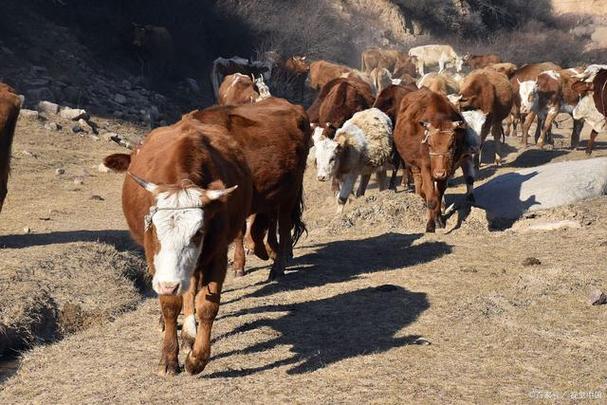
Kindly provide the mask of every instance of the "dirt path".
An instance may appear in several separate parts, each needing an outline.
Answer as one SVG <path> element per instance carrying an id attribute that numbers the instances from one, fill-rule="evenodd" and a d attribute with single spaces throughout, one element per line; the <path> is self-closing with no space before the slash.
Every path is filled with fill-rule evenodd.
<path id="1" fill-rule="evenodd" d="M 26 353 L 17 374 L 0 384 L 0 403 L 33 402 L 49 403 L 203 401 L 262 403 L 280 402 L 463 403 L 524 402 L 547 395 L 568 399 L 572 392 L 607 397 L 607 355 L 604 350 L 605 307 L 592 307 L 586 302 L 587 290 L 594 286 L 607 289 L 607 275 L 603 266 L 607 259 L 607 201 L 605 197 L 553 211 L 550 215 L 584 220 L 583 228 L 539 233 L 492 232 L 469 226 L 449 234 L 424 235 L 422 222 L 410 212 L 420 206 L 417 197 L 403 193 L 391 195 L 371 190 L 369 196 L 348 205 L 349 220 L 335 219 L 335 204 L 326 185 L 315 182 L 311 170 L 306 176 L 307 219 L 311 232 L 295 251 L 296 259 L 281 283 L 265 283 L 268 269 L 258 262 L 249 263 L 250 274 L 240 279 L 227 278 L 220 314 L 213 330 L 213 358 L 201 376 L 193 377 L 183 373 L 171 379 L 156 376 L 161 336 L 157 326 L 159 311 L 156 300 L 148 297 L 133 311 L 47 346 L 38 347 Z M 95 173 L 77 193 L 51 175 L 44 175 L 43 190 L 57 196 L 64 211 L 61 222 L 33 220 L 45 201 L 19 195 L 34 188 L 34 169 L 29 187 L 18 185 L 19 171 L 33 166 L 17 161 L 8 208 L 0 217 L 0 236 L 7 248 L 0 250 L 1 259 L 22 263 L 75 239 L 122 237 L 125 229 L 118 202 L 121 177 Z M 539 152 L 530 150 L 515 160 L 515 166 L 536 164 L 542 160 L 583 158 L 583 153 Z M 90 147 L 82 161 L 92 164 L 107 152 L 108 145 L 87 144 L 79 151 Z M 14 237 L 14 233 L 33 221 L 32 229 L 45 236 Z M 522 265 L 527 256 L 537 258 L 542 264 L 531 266 Z M 106 201 L 90 201 L 89 194 L 101 194 Z M 496 173 L 488 168 L 484 173 L 488 177 Z M 596 156 L 607 154 L 602 148 Z"/>

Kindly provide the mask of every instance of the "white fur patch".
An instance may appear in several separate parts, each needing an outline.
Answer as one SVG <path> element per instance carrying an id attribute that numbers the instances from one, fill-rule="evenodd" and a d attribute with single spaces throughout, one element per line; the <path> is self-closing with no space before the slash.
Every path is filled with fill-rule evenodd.
<path id="1" fill-rule="evenodd" d="M 543 72 L 540 74 L 545 74 L 552 78 L 552 79 L 556 80 L 560 80 L 560 74 L 554 70 L 548 70 Z"/>
<path id="2" fill-rule="evenodd" d="M 195 245 L 192 241 L 192 237 L 202 228 L 204 220 L 204 214 L 202 209 L 192 209 L 192 207 L 199 207 L 201 203 L 201 191 L 189 188 L 173 193 L 164 192 L 159 194 L 156 199 L 156 205 L 159 210 L 153 215 L 152 220 L 161 247 L 154 257 L 154 264 L 155 272 L 152 283 L 155 291 L 161 294 L 161 283 L 174 284 L 180 284 L 176 294 L 182 294 L 188 289 L 190 280 L 202 248 L 202 243 Z"/>
<path id="3" fill-rule="evenodd" d="M 182 330 L 190 337 L 194 339 L 196 336 L 197 330 L 195 317 L 192 313 L 192 315 L 188 315 L 184 320 Z"/>
<path id="4" fill-rule="evenodd" d="M 319 134 L 316 133 L 317 127 L 314 136 L 314 144 L 317 172 L 317 178 L 320 180 L 328 180 L 334 176 L 337 165 L 337 159 L 336 150 L 338 145 L 335 141 L 325 137 L 322 134 L 322 127 Z"/>
<path id="5" fill-rule="evenodd" d="M 461 113 L 468 126 L 466 133 L 466 142 L 468 146 L 472 153 L 478 153 L 480 150 L 481 142 L 481 138 L 480 136 L 482 128 L 485 123 L 487 115 L 480 110 L 475 110 L 471 111 L 465 111 Z"/>
<path id="6" fill-rule="evenodd" d="M 525 113 L 529 113 L 532 109 L 535 101 L 535 94 L 537 87 L 536 81 L 524 81 L 519 84 L 519 93 L 521 101 L 521 112 Z"/>
<path id="7" fill-rule="evenodd" d="M 597 132 L 603 132 L 607 130 L 607 123 L 604 116 L 599 112 L 595 105 L 592 92 L 581 99 L 573 110 L 573 115 L 574 119 L 583 119 L 587 123 Z"/>

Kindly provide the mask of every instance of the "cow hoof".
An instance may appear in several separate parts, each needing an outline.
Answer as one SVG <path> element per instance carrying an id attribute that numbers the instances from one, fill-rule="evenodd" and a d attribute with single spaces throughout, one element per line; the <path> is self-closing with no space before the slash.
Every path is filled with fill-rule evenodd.
<path id="1" fill-rule="evenodd" d="M 201 356 L 193 356 L 193 352 L 189 352 L 186 357 L 185 362 L 185 368 L 188 373 L 192 375 L 198 374 L 204 370 L 209 361 L 210 353 L 204 354 Z"/>
<path id="2" fill-rule="evenodd" d="M 234 277 L 241 277 L 245 276 L 245 272 L 244 269 L 240 268 L 241 269 L 235 269 L 234 272 Z"/>
<path id="3" fill-rule="evenodd" d="M 432 224 L 427 224 L 426 229 L 426 233 L 435 233 L 436 228 L 436 224 L 435 226 L 434 221 L 432 221 Z"/>
<path id="4" fill-rule="evenodd" d="M 171 376 L 177 375 L 180 371 L 180 369 L 179 365 L 177 361 L 171 362 L 166 362 L 163 360 L 161 360 L 160 365 L 159 363 L 157 374 L 162 377 Z"/>
<path id="5" fill-rule="evenodd" d="M 592 151 L 590 150 L 585 150 L 585 154 L 588 156 L 590 156 L 592 153 Z"/>
<path id="6" fill-rule="evenodd" d="M 282 268 L 278 265 L 275 263 L 272 267 L 269 274 L 268 279 L 268 281 L 271 281 L 276 280 L 284 276 L 284 268 Z"/>

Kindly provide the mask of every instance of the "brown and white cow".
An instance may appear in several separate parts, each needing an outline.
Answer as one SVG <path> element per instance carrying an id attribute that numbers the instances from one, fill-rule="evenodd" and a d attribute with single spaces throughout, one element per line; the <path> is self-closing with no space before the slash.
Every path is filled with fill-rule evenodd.
<path id="1" fill-rule="evenodd" d="M 367 83 L 361 80 L 354 78 L 339 78 L 333 80 L 325 85 L 321 90 L 317 98 L 307 111 L 311 123 L 318 125 L 317 129 L 323 131 L 325 137 L 332 139 L 336 130 L 342 126 L 346 120 L 350 119 L 354 113 L 371 108 L 374 102 L 371 86 Z"/>
<path id="2" fill-rule="evenodd" d="M 194 345 L 186 357 L 185 368 L 192 375 L 201 372 L 209 361 L 211 328 L 218 311 L 222 286 L 226 275 L 228 244 L 243 233 L 243 225 L 248 214 L 257 213 L 260 221 L 268 216 L 278 216 L 280 244 L 276 249 L 278 257 L 272 270 L 277 273 L 282 271 L 291 248 L 291 229 L 296 228 L 296 238 L 305 228 L 301 220 L 301 185 L 310 136 L 309 124 L 302 108 L 283 100 L 271 98 L 258 103 L 239 106 L 218 106 L 185 115 L 179 123 L 152 131 L 140 148 L 131 155 L 117 154 L 108 156 L 103 163 L 117 171 L 128 171 L 123 188 L 123 210 L 134 239 L 144 247 L 149 269 L 153 275 L 152 286 L 159 295 L 165 327 L 160 370 L 162 374 L 178 373 L 177 318 L 183 306 L 185 318 L 182 334 L 183 343 Z M 253 230 L 260 228 L 253 223 Z"/>
<path id="3" fill-rule="evenodd" d="M 547 70 L 559 70 L 561 67 L 551 62 L 545 62 L 541 63 L 531 64 L 524 65 L 517 69 L 510 78 L 510 82 L 513 90 L 513 106 L 511 116 L 509 120 L 505 134 L 507 136 L 516 135 L 517 130 L 517 126 L 522 124 L 529 127 L 536 117 L 536 114 L 531 111 L 532 103 L 530 102 L 535 81 L 540 73 Z M 523 138 L 520 142 L 524 142 Z"/>
<path id="4" fill-rule="evenodd" d="M 512 108 L 513 100 L 513 92 L 511 84 L 505 75 L 489 69 L 480 69 L 472 72 L 465 78 L 461 84 L 459 105 L 462 111 L 471 110 L 481 110 L 486 116 L 486 120 L 483 126 L 480 134 L 481 140 L 481 148 L 490 131 L 493 136 L 496 148 L 496 155 L 495 160 L 496 164 L 501 164 L 501 145 L 503 134 L 502 121 L 509 116 Z"/>
<path id="5" fill-rule="evenodd" d="M 341 77 L 345 74 L 351 73 L 353 69 L 347 66 L 334 63 L 322 60 L 311 62 L 307 83 L 310 88 L 317 90 L 322 89 L 326 84 L 335 79 Z"/>
<path id="6" fill-rule="evenodd" d="M 582 73 L 574 69 L 563 69 L 561 70 L 550 70 L 540 73 L 536 79 L 534 88 L 532 92 L 533 104 L 533 110 L 538 116 L 543 125 L 539 126 L 539 135 L 536 136 L 536 142 L 540 148 L 543 147 L 546 141 L 552 141 L 546 137 L 550 132 L 554 120 L 559 113 L 565 113 L 573 115 L 573 111 L 579 100 L 579 96 L 572 86 L 576 80 L 574 76 Z M 571 137 L 571 148 L 576 147 L 579 142 L 580 133 L 583 127 L 583 120 L 573 118 L 573 129 Z M 523 143 L 527 145 L 528 128 L 525 124 L 523 128 Z"/>
<path id="7" fill-rule="evenodd" d="M 10 169 L 11 154 L 14 132 L 20 109 L 21 102 L 15 90 L 5 84 L 0 82 L 0 213 L 8 191 L 7 185 Z"/>
<path id="8" fill-rule="evenodd" d="M 495 64 L 502 63 L 502 59 L 497 55 L 493 54 L 479 55 L 472 55 L 468 54 L 463 57 L 464 64 L 468 66 L 473 70 L 484 68 L 490 65 Z"/>
<path id="9" fill-rule="evenodd" d="M 247 59 L 235 56 L 231 58 L 218 58 L 214 61 L 210 77 L 215 98 L 218 100 L 219 94 L 219 87 L 226 76 L 238 73 L 248 76 L 252 75 L 255 77 L 263 76 L 264 80 L 269 83 L 272 74 L 273 64 L 270 60 L 262 61 L 251 61 Z"/>
<path id="10" fill-rule="evenodd" d="M 269 90 L 263 81 L 263 77 L 259 75 L 259 78 L 254 80 L 250 77 L 236 72 L 235 74 L 226 76 L 223 81 L 219 89 L 218 100 L 218 105 L 233 105 L 253 103 L 264 99 L 270 97 Z"/>
<path id="11" fill-rule="evenodd" d="M 444 95 L 423 88 L 417 91 L 405 95 L 400 106 L 396 126 L 394 132 L 394 143 L 401 157 L 411 168 L 414 176 L 416 192 L 424 199 L 428 208 L 428 218 L 426 226 L 426 232 L 434 232 L 437 225 L 444 228 L 444 220 L 441 214 L 441 204 L 448 180 L 466 156 L 466 126 L 464 120 Z M 474 175 L 464 171 L 465 176 L 469 177 Z M 464 165 L 464 169 L 471 169 L 469 165 Z"/>

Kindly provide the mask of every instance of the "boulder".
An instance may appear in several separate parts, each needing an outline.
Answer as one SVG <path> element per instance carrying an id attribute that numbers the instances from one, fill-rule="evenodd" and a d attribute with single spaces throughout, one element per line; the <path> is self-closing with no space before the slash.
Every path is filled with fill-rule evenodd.
<path id="1" fill-rule="evenodd" d="M 47 101 L 41 101 L 37 104 L 37 108 L 38 112 L 47 114 L 48 115 L 54 115 L 58 113 L 59 109 L 59 105 L 55 103 Z"/>
<path id="2" fill-rule="evenodd" d="M 27 119 L 38 119 L 39 115 L 38 111 L 26 109 L 21 109 L 19 115 Z"/>
<path id="3" fill-rule="evenodd" d="M 114 99 L 115 102 L 121 104 L 126 104 L 127 100 L 127 99 L 124 95 L 120 94 L 115 94 Z"/>
<path id="4" fill-rule="evenodd" d="M 526 212 L 552 208 L 603 195 L 607 193 L 607 158 L 595 158 L 586 160 L 551 163 L 541 166 L 529 168 L 498 176 L 475 189 L 474 193 L 477 206 L 485 210 L 490 220 L 500 219 L 515 220 L 521 217 Z"/>

